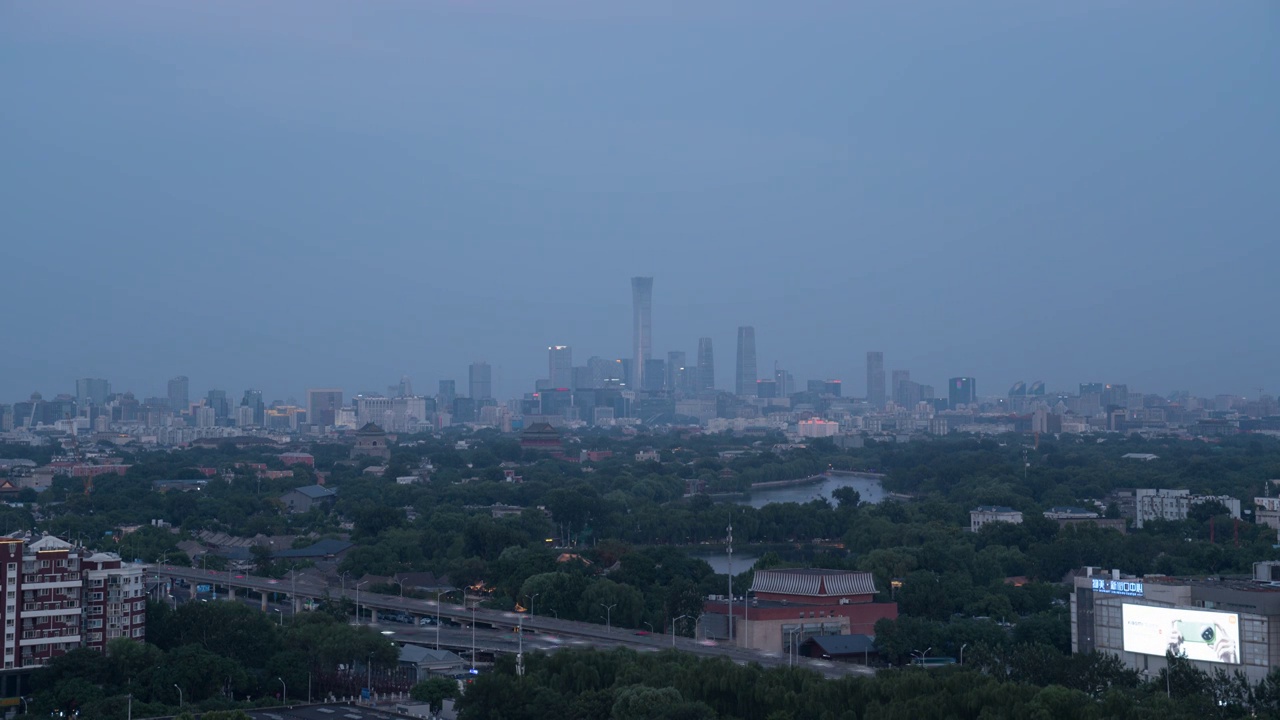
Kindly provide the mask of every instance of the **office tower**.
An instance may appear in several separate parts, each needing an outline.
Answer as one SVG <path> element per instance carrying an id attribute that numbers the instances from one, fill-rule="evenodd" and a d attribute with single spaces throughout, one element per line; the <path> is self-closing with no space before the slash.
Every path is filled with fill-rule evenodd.
<path id="1" fill-rule="evenodd" d="M 492 387 L 492 377 L 491 366 L 486 362 L 475 362 L 470 365 L 468 373 L 469 396 L 478 402 L 493 398 Z"/>
<path id="2" fill-rule="evenodd" d="M 447 412 L 453 412 L 454 405 L 456 398 L 456 388 L 454 380 L 440 380 L 438 386 L 437 407 Z"/>
<path id="3" fill-rule="evenodd" d="M 791 373 L 781 368 L 777 362 L 775 362 L 774 380 L 776 383 L 776 397 L 788 397 L 796 391 L 794 377 Z"/>
<path id="4" fill-rule="evenodd" d="M 225 390 L 212 389 L 208 391 L 206 399 L 206 405 L 213 409 L 215 417 L 220 420 L 230 417 L 230 404 Z"/>
<path id="5" fill-rule="evenodd" d="M 702 337 L 698 342 L 695 388 L 696 392 L 709 391 L 715 389 L 714 358 L 712 340 L 708 337 Z"/>
<path id="6" fill-rule="evenodd" d="M 174 413 L 185 413 L 189 408 L 189 379 L 185 376 L 178 376 L 168 380 L 168 389 L 167 393 L 170 406 Z"/>
<path id="7" fill-rule="evenodd" d="M 307 394 L 307 424 L 316 425 L 323 427 L 329 427 L 335 425 L 336 415 L 343 402 L 343 391 L 339 389 L 308 389 Z"/>
<path id="8" fill-rule="evenodd" d="M 669 351 L 667 355 L 666 368 L 666 379 L 665 384 L 668 394 L 686 390 L 685 384 L 686 353 L 682 351 Z"/>
<path id="9" fill-rule="evenodd" d="M 395 385 L 388 386 L 388 396 L 394 398 L 409 397 L 413 397 L 412 388 L 412 383 L 409 376 L 402 376 L 399 382 Z"/>
<path id="10" fill-rule="evenodd" d="M 1083 396 L 1091 394 L 1096 394 L 1100 396 L 1103 392 L 1105 388 L 1105 383 L 1081 383 L 1079 386 L 1079 396 L 1083 397 Z"/>
<path id="11" fill-rule="evenodd" d="M 563 345 L 548 346 L 548 362 L 549 372 L 548 377 L 551 387 L 558 388 L 569 388 L 572 384 L 572 350 L 570 346 Z"/>
<path id="12" fill-rule="evenodd" d="M 611 378 L 616 371 L 616 367 L 618 363 L 597 356 L 593 356 L 587 360 L 587 366 L 590 378 L 590 385 L 585 387 L 596 389 L 605 387 L 607 379 Z"/>
<path id="13" fill-rule="evenodd" d="M 757 398 L 770 399 L 778 398 L 778 384 L 776 380 L 762 379 L 756 380 L 756 388 L 755 395 Z"/>
<path id="14" fill-rule="evenodd" d="M 110 384 L 106 379 L 85 378 L 76 380 L 76 399 L 79 406 L 83 407 L 90 404 L 100 406 L 104 405 L 110 393 Z"/>
<path id="15" fill-rule="evenodd" d="M 265 405 L 263 398 L 262 391 L 258 390 L 249 389 L 244 391 L 243 397 L 240 405 L 251 410 L 250 420 L 247 424 L 259 426 L 263 425 L 265 417 Z"/>
<path id="16" fill-rule="evenodd" d="M 1040 397 L 1045 395 L 1044 381 L 1034 381 L 1031 385 L 1028 391 L 1028 395 Z"/>
<path id="17" fill-rule="evenodd" d="M 889 389 L 894 404 L 903 407 L 910 407 L 910 403 L 906 399 L 905 391 L 903 383 L 910 382 L 910 371 L 906 370 L 894 370 L 891 374 L 891 383 Z"/>
<path id="18" fill-rule="evenodd" d="M 1027 395 L 1027 389 L 1025 381 L 1016 381 L 1011 387 L 1008 394 L 1009 398 L 1024 397 Z"/>
<path id="19" fill-rule="evenodd" d="M 735 381 L 735 393 L 740 396 L 748 396 L 756 394 L 755 385 L 758 378 L 756 360 L 755 331 L 753 326 L 739 326 L 738 331 Z"/>
<path id="20" fill-rule="evenodd" d="M 1114 407 L 1127 408 L 1129 391 L 1126 384 L 1106 384 L 1103 389 L 1101 403 L 1104 409 Z"/>
<path id="21" fill-rule="evenodd" d="M 661 393 L 664 387 L 666 376 L 666 364 L 665 360 L 659 358 L 657 359 L 649 359 L 645 364 L 645 368 L 642 374 L 644 384 L 641 388 L 644 392 L 653 393 Z"/>
<path id="22" fill-rule="evenodd" d="M 949 394 L 948 392 L 949 408 L 956 409 L 960 404 L 969 405 L 976 403 L 976 380 L 971 377 L 955 377 L 948 381 Z"/>
<path id="23" fill-rule="evenodd" d="M 635 375 L 631 380 L 631 389 L 640 390 L 646 386 L 644 374 L 647 362 L 651 357 L 651 313 L 653 277 L 633 277 L 631 281 L 633 294 L 633 355 L 631 367 Z"/>
<path id="24" fill-rule="evenodd" d="M 866 358 L 867 386 L 867 401 L 873 408 L 880 409 L 884 407 L 886 400 L 885 377 L 883 362 L 883 352 L 872 351 L 867 353 Z"/>

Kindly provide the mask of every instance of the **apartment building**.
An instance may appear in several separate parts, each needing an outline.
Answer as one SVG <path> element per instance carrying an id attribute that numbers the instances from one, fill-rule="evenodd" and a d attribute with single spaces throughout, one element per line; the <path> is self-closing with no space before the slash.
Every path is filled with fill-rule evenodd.
<path id="1" fill-rule="evenodd" d="M 4 626 L 4 669 L 39 666 L 73 649 L 85 646 L 103 650 L 106 642 L 117 637 L 129 637 L 141 642 L 145 636 L 145 593 L 141 566 L 123 562 L 114 554 L 98 553 L 85 557 L 83 549 L 54 536 L 34 538 L 15 535 L 0 537 L 0 585 L 4 586 L 5 600 L 0 618 Z"/>

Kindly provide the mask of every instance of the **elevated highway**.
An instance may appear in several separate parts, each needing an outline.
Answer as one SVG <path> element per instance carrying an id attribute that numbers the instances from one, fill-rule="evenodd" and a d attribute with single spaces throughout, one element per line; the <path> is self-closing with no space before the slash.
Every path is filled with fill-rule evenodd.
<path id="1" fill-rule="evenodd" d="M 567 644 L 601 648 L 626 647 L 641 651 L 654 651 L 673 648 L 704 657 L 724 657 L 740 664 L 755 662 L 766 667 L 783 667 L 789 664 L 814 670 L 830 678 L 870 675 L 875 671 L 863 666 L 817 660 L 797 656 L 790 659 L 782 653 L 770 653 L 667 634 L 636 634 L 635 630 L 607 627 L 596 624 L 482 608 L 473 603 L 466 606 L 443 602 L 365 592 L 304 581 L 280 580 L 231 571 L 215 571 L 164 565 L 148 567 L 147 576 L 158 579 L 181 579 L 193 586 L 210 585 L 221 599 L 242 599 L 251 591 L 260 594 L 260 608 L 267 610 L 269 593 L 289 596 L 293 612 L 299 611 L 307 600 L 318 601 L 327 598 L 346 598 L 358 603 L 358 613 L 370 613 L 370 622 L 382 630 L 392 631 L 397 638 L 421 644 L 429 643 L 437 629 L 418 627 L 420 618 L 437 618 L 498 629 L 507 634 L 521 625 L 526 632 L 548 636 L 535 640 L 526 634 L 525 643 L 535 649 L 547 650 Z M 413 618 L 413 624 L 378 623 L 379 613 L 403 613 Z M 515 652 L 514 642 L 486 642 L 486 650 Z M 561 642 L 547 642 L 548 637 Z"/>

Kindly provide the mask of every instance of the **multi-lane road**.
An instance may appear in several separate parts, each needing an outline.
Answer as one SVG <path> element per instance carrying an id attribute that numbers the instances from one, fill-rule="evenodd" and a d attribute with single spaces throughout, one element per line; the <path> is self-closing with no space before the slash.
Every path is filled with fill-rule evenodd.
<path id="1" fill-rule="evenodd" d="M 239 598 L 249 590 L 265 596 L 274 593 L 290 596 L 293 606 L 280 610 L 284 615 L 304 601 L 346 597 L 357 603 L 360 614 L 404 614 L 413 618 L 413 623 L 380 622 L 376 626 L 398 640 L 428 645 L 435 642 L 437 627 L 419 627 L 419 618 L 441 618 L 468 625 L 476 624 L 476 651 L 516 652 L 522 635 L 525 650 L 551 650 L 564 646 L 583 645 L 602 648 L 628 647 L 642 652 L 673 648 L 705 657 L 724 657 L 741 664 L 755 662 L 767 667 L 785 666 L 790 663 L 815 670 L 831 678 L 872 674 L 871 670 L 862 666 L 797 657 L 789 658 L 782 653 L 768 653 L 679 636 L 651 634 L 581 622 L 481 608 L 472 603 L 465 606 L 450 603 L 365 592 L 304 581 L 279 580 L 238 573 L 160 565 L 149 568 L 148 575 L 160 579 L 182 579 L 193 587 L 206 583 L 217 589 L 217 597 L 231 599 L 228 590 L 234 590 Z M 465 648 L 470 646 L 471 632 L 439 627 L 441 647 Z M 524 634 L 512 635 L 516 627 L 523 627 Z M 482 636 L 480 627 L 492 628 Z"/>

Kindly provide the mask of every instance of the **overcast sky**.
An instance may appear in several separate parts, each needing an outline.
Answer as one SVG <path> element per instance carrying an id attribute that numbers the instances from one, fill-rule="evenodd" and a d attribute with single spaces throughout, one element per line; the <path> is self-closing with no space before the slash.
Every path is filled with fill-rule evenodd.
<path id="1" fill-rule="evenodd" d="M 489 360 L 500 395 L 517 395 L 545 375 L 548 344 L 572 344 L 575 358 L 630 356 L 630 276 L 654 275 L 653 350 L 695 352 L 699 335 L 714 338 L 719 387 L 731 387 L 737 325 L 755 325 L 762 376 L 778 361 L 798 378 L 843 377 L 852 395 L 863 393 L 865 351 L 884 350 L 886 365 L 941 388 L 949 375 L 976 375 L 979 394 L 1002 393 L 1019 378 L 1066 390 L 1083 381 L 1126 382 L 1137 392 L 1280 392 L 1275 279 L 1280 252 L 1280 5 L 1273 2 L 865 2 L 514 0 L 368 2 L 95 2 L 0 2 L 0 330 L 0 402 L 73 390 L 76 376 L 108 377 L 116 390 L 161 395 L 169 375 L 190 375 L 192 390 L 262 388 L 271 400 L 321 386 L 380 391 L 406 373 L 427 393 L 444 377 L 465 383 L 468 362 Z"/>

